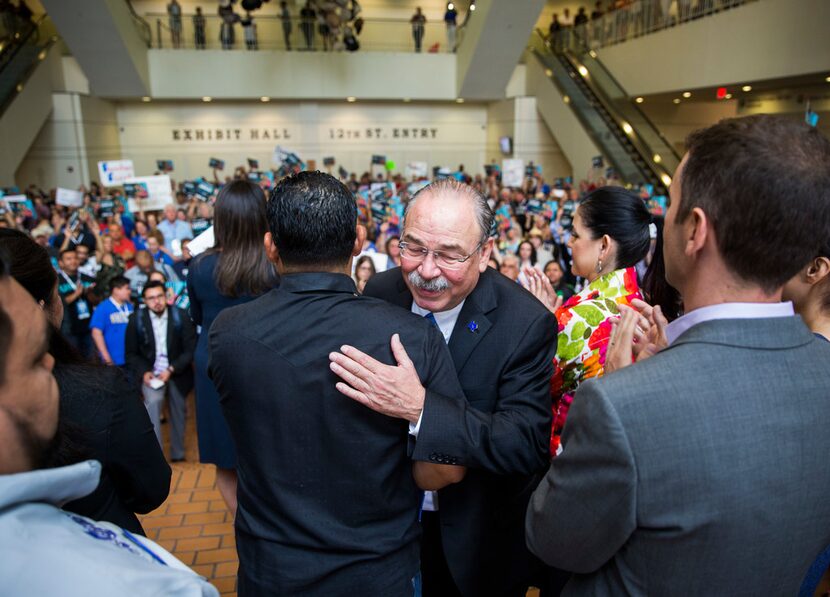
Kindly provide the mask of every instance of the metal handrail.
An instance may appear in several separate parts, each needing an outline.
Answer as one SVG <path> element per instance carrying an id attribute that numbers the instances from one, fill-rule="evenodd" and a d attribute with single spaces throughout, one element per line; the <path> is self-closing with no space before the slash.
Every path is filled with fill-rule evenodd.
<path id="1" fill-rule="evenodd" d="M 148 48 L 152 47 L 152 31 L 151 27 L 147 21 L 137 13 L 130 0 L 125 0 L 134 23 L 141 31 L 142 37 L 145 43 Z"/>

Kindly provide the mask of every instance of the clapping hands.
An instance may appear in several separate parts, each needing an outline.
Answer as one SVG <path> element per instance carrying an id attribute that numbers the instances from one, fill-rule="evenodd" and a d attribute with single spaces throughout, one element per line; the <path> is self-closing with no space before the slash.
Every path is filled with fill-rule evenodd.
<path id="1" fill-rule="evenodd" d="M 652 306 L 642 300 L 634 299 L 630 306 L 619 305 L 620 317 L 612 321 L 612 331 L 609 342 L 604 368 L 606 373 L 625 367 L 633 363 L 650 357 L 666 347 L 668 343 L 665 330 L 668 323 L 659 306 Z"/>
<path id="2" fill-rule="evenodd" d="M 524 279 L 520 279 L 523 286 L 534 295 L 537 299 L 541 301 L 550 312 L 555 314 L 557 310 L 561 307 L 564 301 L 563 297 L 556 293 L 547 277 L 542 272 L 535 268 L 527 266 L 523 268 Z"/>

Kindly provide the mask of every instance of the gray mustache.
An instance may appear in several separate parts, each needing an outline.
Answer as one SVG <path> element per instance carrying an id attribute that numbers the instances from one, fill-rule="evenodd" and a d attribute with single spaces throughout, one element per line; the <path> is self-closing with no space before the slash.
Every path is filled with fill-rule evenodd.
<path id="1" fill-rule="evenodd" d="M 409 282 L 417 288 L 431 292 L 440 292 L 446 290 L 450 287 L 450 283 L 442 276 L 440 276 L 431 280 L 424 280 L 416 271 L 412 271 L 408 276 Z"/>

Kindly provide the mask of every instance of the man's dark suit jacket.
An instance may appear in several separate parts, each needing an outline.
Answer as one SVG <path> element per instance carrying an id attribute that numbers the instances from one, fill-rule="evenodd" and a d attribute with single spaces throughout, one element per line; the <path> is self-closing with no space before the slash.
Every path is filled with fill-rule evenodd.
<path id="1" fill-rule="evenodd" d="M 170 380 L 184 397 L 193 388 L 193 375 L 192 364 L 196 341 L 195 327 L 185 311 L 176 307 L 168 306 L 167 337 L 168 362 L 173 366 L 174 372 Z M 152 371 L 156 356 L 155 340 L 149 309 L 145 308 L 135 310 L 130 316 L 125 336 L 125 354 L 128 367 L 132 373 L 134 382 L 140 383 L 144 372 Z M 178 319 L 178 323 L 174 323 L 174 316 Z M 138 317 L 143 318 L 139 325 L 138 321 Z"/>
<path id="2" fill-rule="evenodd" d="M 306 273 L 283 275 L 280 287 L 249 303 L 223 310 L 210 328 L 210 371 L 238 452 L 238 507 L 235 531 L 240 562 L 239 596 L 258 595 L 395 596 L 412 595 L 412 579 L 418 570 L 418 512 L 421 494 L 413 481 L 407 422 L 378 414 L 337 391 L 338 377 L 330 370 L 328 355 L 347 343 L 385 363 L 394 364 L 389 339 L 398 332 L 426 388 L 441 393 L 448 404 L 464 401 L 445 343 L 435 327 L 422 318 L 404 312 L 380 300 L 357 296 L 352 278 L 342 274 Z"/>
<path id="3" fill-rule="evenodd" d="M 489 267 L 463 305 L 448 345 L 466 400 L 461 402 L 448 401 L 437 395 L 428 394 L 413 457 L 434 460 L 447 455 L 470 467 L 464 480 L 439 492 L 441 535 L 448 566 L 459 589 L 466 595 L 504 595 L 529 582 L 533 560 L 525 545 L 523 520 L 529 498 L 549 464 L 548 448 L 551 429 L 551 402 L 549 389 L 558 328 L 555 318 L 534 296 Z M 413 299 L 404 282 L 399 267 L 371 277 L 364 294 L 384 299 L 410 311 Z"/>

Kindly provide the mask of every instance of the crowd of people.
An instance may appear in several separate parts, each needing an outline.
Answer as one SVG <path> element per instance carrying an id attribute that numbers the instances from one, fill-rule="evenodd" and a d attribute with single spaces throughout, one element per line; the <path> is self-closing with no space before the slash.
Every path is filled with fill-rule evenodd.
<path id="1" fill-rule="evenodd" d="M 195 388 L 199 459 L 217 466 L 217 487 L 235 518 L 240 594 L 524 595 L 530 585 L 547 594 L 790 593 L 815 587 L 830 563 L 830 509 L 826 503 L 830 373 L 830 142 L 813 128 L 781 117 L 757 116 L 728 120 L 694 133 L 671 186 L 667 213 L 653 188 L 628 189 L 591 171 L 585 181 L 547 180 L 532 166 L 520 187 L 503 187 L 497 164 L 472 177 L 460 168 L 435 180 L 294 172 L 275 181 L 240 167 L 209 197 L 190 196 L 185 182 L 161 213 L 130 212 L 119 193 L 91 184 L 80 208 L 65 208 L 34 186 L 24 190 L 28 201 L 5 206 L 0 226 L 0 532 L 0 568 L 16 592 L 138 593 L 172 594 L 172 586 L 213 595 L 214 589 L 145 537 L 135 515 L 156 508 L 166 497 L 171 473 L 161 448 L 163 404 L 167 402 L 171 461 L 183 460 L 187 394 Z M 95 558 L 112 566 L 94 575 L 82 564 Z M 26 524 L 25 546 L 10 539 Z"/>

